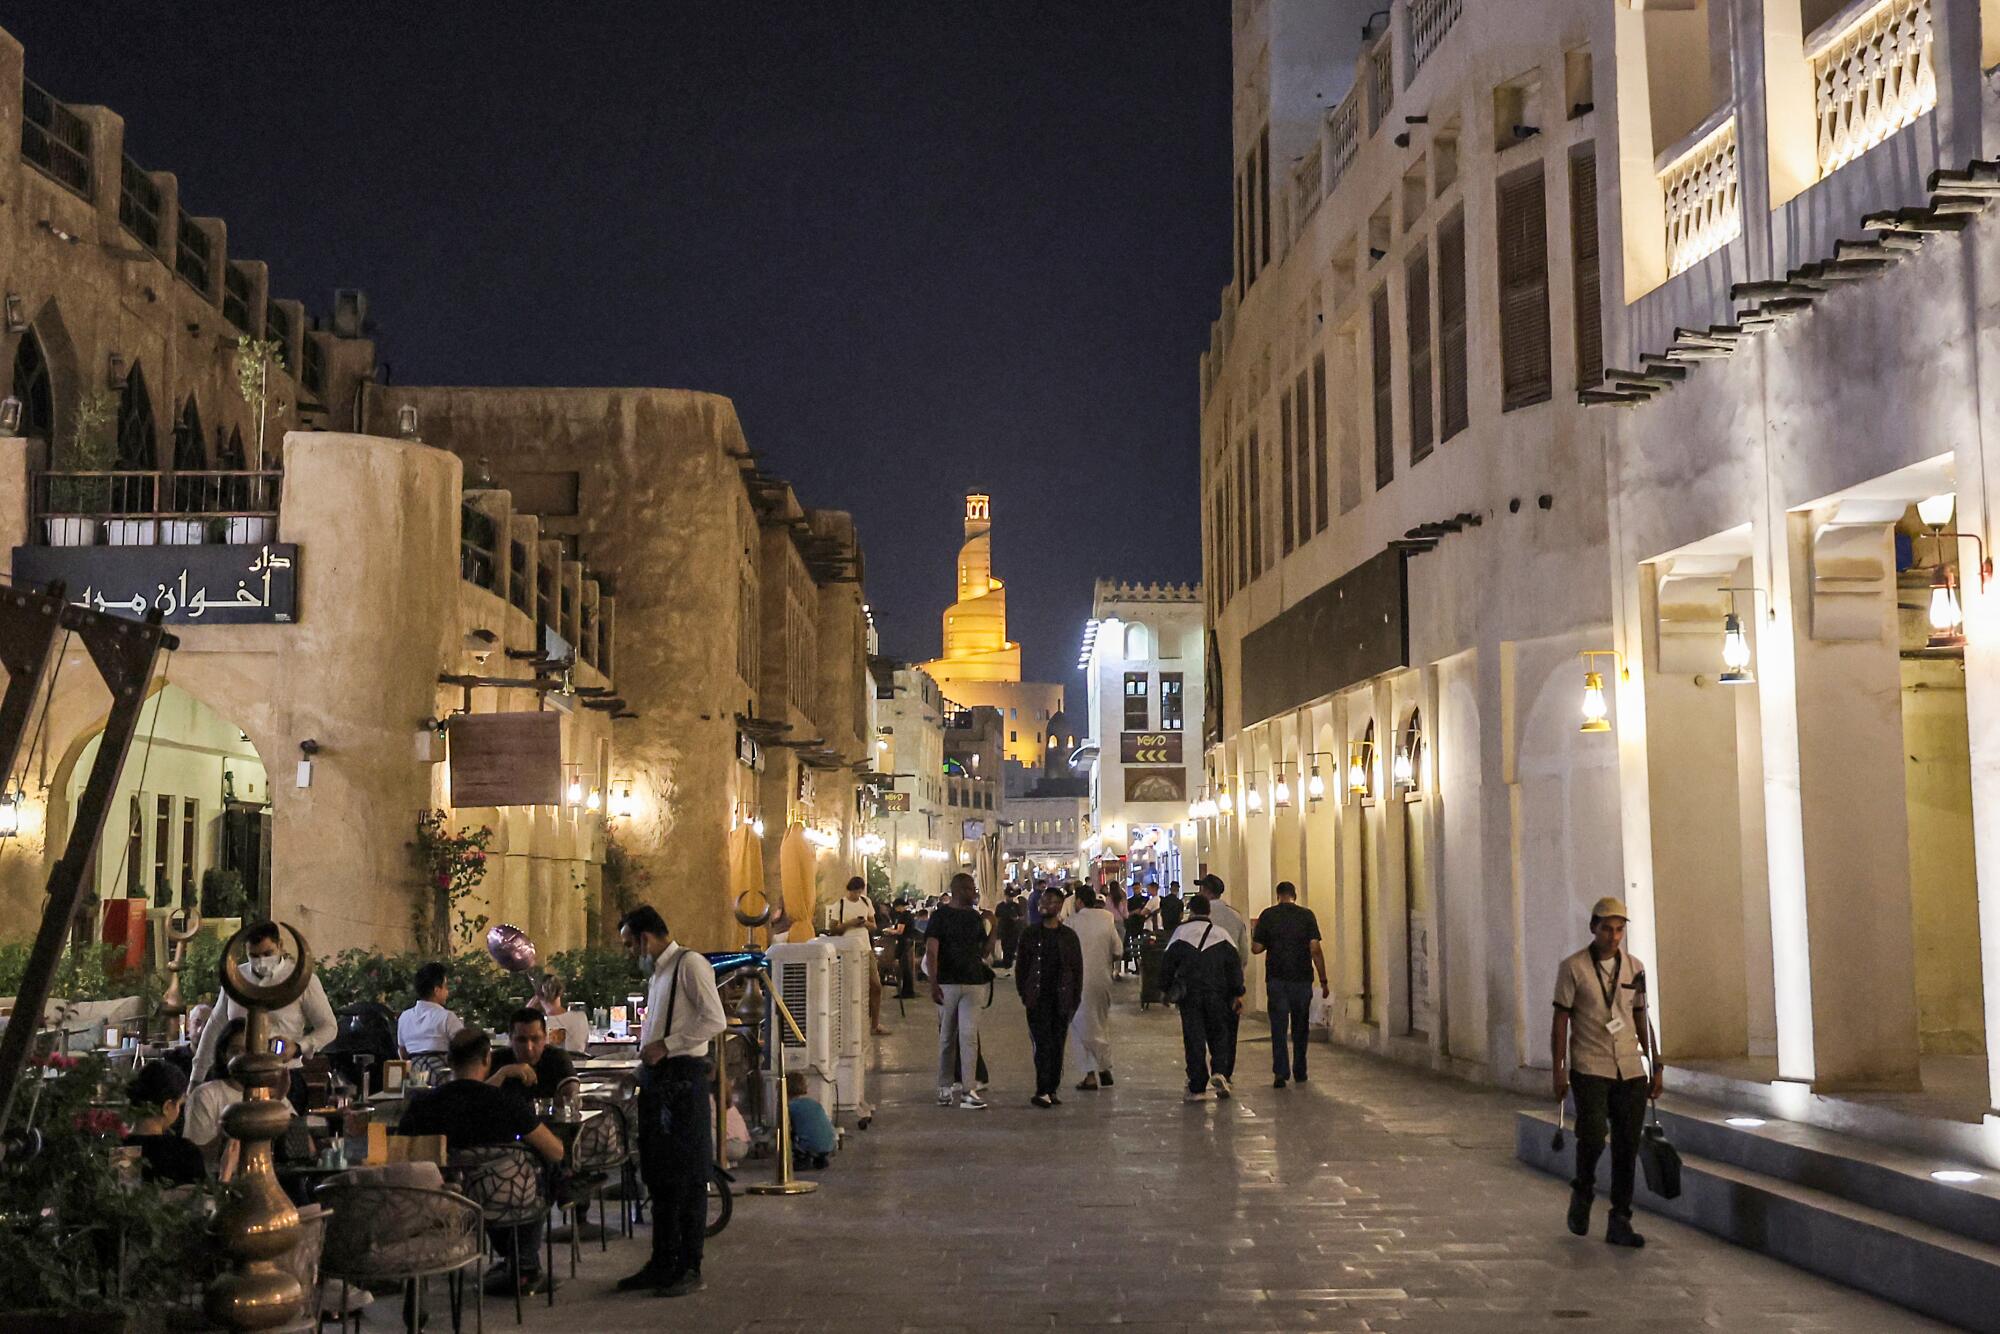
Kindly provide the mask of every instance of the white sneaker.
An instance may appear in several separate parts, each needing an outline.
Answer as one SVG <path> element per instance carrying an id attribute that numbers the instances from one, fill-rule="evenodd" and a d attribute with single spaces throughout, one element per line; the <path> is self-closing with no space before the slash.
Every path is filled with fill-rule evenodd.
<path id="1" fill-rule="evenodd" d="M 969 1092 L 962 1097 L 958 1104 L 960 1110 L 985 1110 L 988 1105 L 976 1092 Z"/>
<path id="2" fill-rule="evenodd" d="M 1205 1101 L 1206 1097 L 1206 1090 L 1201 1090 L 1197 1091 L 1189 1091 L 1184 1096 L 1184 1101 L 1192 1103 Z"/>
<path id="3" fill-rule="evenodd" d="M 1219 1099 L 1227 1099 L 1232 1097 L 1233 1093 L 1228 1078 L 1221 1074 L 1216 1074 L 1211 1077 L 1210 1084 Z"/>

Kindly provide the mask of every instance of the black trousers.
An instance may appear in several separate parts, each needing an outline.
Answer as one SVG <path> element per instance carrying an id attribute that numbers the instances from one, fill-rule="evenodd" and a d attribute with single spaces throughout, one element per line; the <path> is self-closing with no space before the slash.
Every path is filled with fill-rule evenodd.
<path id="1" fill-rule="evenodd" d="M 1583 1074 L 1572 1074 L 1571 1087 L 1575 1107 L 1576 1175 L 1572 1182 L 1573 1190 L 1587 1194 L 1594 1193 L 1598 1160 L 1605 1147 L 1608 1132 L 1611 1151 L 1611 1212 L 1614 1217 L 1630 1218 L 1635 1179 L 1636 1159 L 1647 1100 L 1648 1082 L 1644 1077 L 1622 1080 Z"/>
<path id="2" fill-rule="evenodd" d="M 1207 1086 L 1211 1072 L 1228 1077 L 1233 1066 L 1235 1038 L 1231 999 L 1215 991 L 1190 989 L 1180 1007 L 1188 1088 L 1189 1092 L 1200 1092 Z"/>
<path id="3" fill-rule="evenodd" d="M 1225 1015 L 1228 1031 L 1225 1055 L 1215 1059 L 1215 1072 L 1222 1074 L 1227 1078 L 1233 1079 L 1235 1058 L 1240 1026 L 1240 1014 L 1236 1013 L 1233 1008 L 1225 1005 Z"/>
<path id="4" fill-rule="evenodd" d="M 707 1186 L 713 1166 L 712 1126 L 709 1108 L 709 1062 L 701 1057 L 675 1057 L 656 1064 L 640 1092 L 640 1172 L 654 1207 L 652 1270 L 663 1276 L 699 1270 L 702 1262 L 707 1206 Z"/>
<path id="5" fill-rule="evenodd" d="M 1014 967 L 1019 943 L 1025 928 L 1019 925 L 1008 928 L 1001 928 L 998 934 L 1002 952 L 1000 963 L 1001 968 L 1011 969 Z"/>
<path id="6" fill-rule="evenodd" d="M 1064 1052 L 1068 1029 L 1074 1012 L 1064 1012 L 1052 1003 L 1046 1003 L 1027 1009 L 1027 1019 L 1032 1043 L 1035 1074 L 1036 1094 L 1057 1094 L 1060 1090 Z"/>
<path id="7" fill-rule="evenodd" d="M 1267 980 L 1267 1004 L 1271 1028 L 1273 1074 L 1280 1079 L 1307 1077 L 1307 1050 L 1312 982 Z"/>

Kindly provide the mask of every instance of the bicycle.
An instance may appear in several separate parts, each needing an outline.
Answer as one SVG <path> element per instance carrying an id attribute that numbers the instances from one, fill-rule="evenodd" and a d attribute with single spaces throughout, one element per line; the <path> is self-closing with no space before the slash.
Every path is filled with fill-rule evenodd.
<path id="1" fill-rule="evenodd" d="M 717 1236 L 728 1224 L 733 1212 L 732 1174 L 719 1166 L 713 1165 L 707 1187 L 707 1220 L 705 1224 L 705 1237 Z"/>

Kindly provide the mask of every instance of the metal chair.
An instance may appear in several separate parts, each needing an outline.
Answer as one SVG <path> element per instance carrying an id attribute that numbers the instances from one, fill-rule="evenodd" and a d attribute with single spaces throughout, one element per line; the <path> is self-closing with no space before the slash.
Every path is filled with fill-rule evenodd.
<path id="1" fill-rule="evenodd" d="M 451 1154 L 444 1168 L 448 1181 L 480 1207 L 488 1229 L 508 1228 L 512 1245 L 511 1270 L 518 1280 L 520 1272 L 519 1227 L 546 1219 L 553 1201 L 540 1157 L 519 1144 L 461 1149 Z M 545 1225 L 544 1238 L 548 1305 L 554 1306 L 553 1241 Z M 519 1282 L 513 1286 L 518 1324 L 525 1321 Z"/>
<path id="2" fill-rule="evenodd" d="M 453 1277 L 453 1329 L 459 1330 L 462 1315 L 464 1270 L 473 1268 L 478 1328 L 483 1332 L 483 1288 L 480 1283 L 486 1246 L 480 1204 L 461 1194 L 444 1188 L 337 1180 L 324 1183 L 316 1193 L 321 1211 L 322 1242 L 308 1287 L 312 1295 L 314 1329 L 324 1305 L 324 1285 L 329 1278 L 341 1281 L 342 1312 L 349 1312 L 349 1285 L 370 1289 L 398 1284 L 406 1289 L 411 1330 L 420 1326 L 424 1280 L 440 1273 Z M 354 1329 L 359 1330 L 359 1309 L 351 1311 Z"/>
<path id="3" fill-rule="evenodd" d="M 633 1157 L 625 1120 L 617 1108 L 601 1108 L 585 1119 L 568 1151 L 569 1178 L 566 1204 L 570 1217 L 570 1243 L 571 1277 L 575 1276 L 579 1255 L 579 1228 L 588 1203 L 597 1202 L 601 1253 L 608 1250 L 609 1225 L 603 1218 L 604 1193 L 613 1172 L 622 1171 Z"/>
<path id="4" fill-rule="evenodd" d="M 618 1165 L 619 1177 L 620 1231 L 624 1237 L 632 1237 L 642 1197 L 637 1170 L 637 1145 L 639 1141 L 638 1106 L 635 1084 L 626 1076 L 613 1088 L 594 1086 L 587 1089 L 582 1099 L 582 1106 L 586 1112 L 610 1112 L 617 1116 L 621 1124 L 625 1153 Z M 601 1185 L 597 1189 L 601 1200 L 605 1186 Z"/>

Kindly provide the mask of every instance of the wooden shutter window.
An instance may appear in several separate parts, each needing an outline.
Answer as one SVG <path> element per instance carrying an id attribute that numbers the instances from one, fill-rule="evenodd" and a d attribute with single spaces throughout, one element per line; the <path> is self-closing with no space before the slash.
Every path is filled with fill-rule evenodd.
<path id="1" fill-rule="evenodd" d="M 1294 515 L 1292 497 L 1296 482 L 1293 451 L 1292 409 L 1292 394 L 1288 391 L 1281 395 L 1279 419 L 1280 433 L 1280 490 L 1279 494 L 1281 515 L 1280 533 L 1283 554 L 1289 555 L 1295 547 Z"/>
<path id="2" fill-rule="evenodd" d="M 1406 313 L 1410 458 L 1413 465 L 1429 455 L 1434 445 L 1432 399 L 1433 387 L 1430 318 L 1430 270 L 1428 253 L 1421 245 L 1406 266 Z"/>
<path id="3" fill-rule="evenodd" d="M 1257 155 L 1257 198 L 1256 203 L 1261 251 L 1260 268 L 1271 262 L 1270 191 L 1270 137 L 1268 126 L 1261 132 Z"/>
<path id="4" fill-rule="evenodd" d="M 1394 477 L 1393 434 L 1393 412 L 1391 378 L 1391 338 L 1387 289 L 1385 285 L 1377 289 L 1371 304 L 1371 367 L 1373 398 L 1375 485 L 1378 490 L 1385 487 Z"/>
<path id="5" fill-rule="evenodd" d="M 1578 389 L 1596 387 L 1603 379 L 1604 367 L 1600 278 L 1598 208 L 1594 143 L 1586 143 L 1573 150 L 1570 157 L 1571 208 L 1577 378 Z"/>
<path id="6" fill-rule="evenodd" d="M 1548 400 L 1552 394 L 1545 195 L 1542 168 L 1539 162 L 1498 182 L 1498 261 L 1500 288 L 1500 327 L 1503 379 L 1503 412 Z"/>
<path id="7" fill-rule="evenodd" d="M 1314 493 L 1314 533 L 1325 531 L 1329 521 L 1329 472 L 1327 420 L 1327 374 L 1325 354 L 1315 354 L 1312 370 L 1314 397 L 1313 409 Z"/>
<path id="8" fill-rule="evenodd" d="M 1297 488 L 1294 494 L 1299 545 L 1303 546 L 1312 534 L 1311 513 L 1313 482 L 1309 453 L 1308 432 L 1310 387 L 1307 373 L 1302 369 L 1296 378 L 1294 396 L 1294 453 Z"/>
<path id="9" fill-rule="evenodd" d="M 1469 426 L 1465 244 L 1463 212 L 1456 210 L 1440 223 L 1437 235 L 1437 270 L 1439 329 L 1437 356 L 1440 385 L 1441 440 L 1448 440 Z"/>
<path id="10" fill-rule="evenodd" d="M 1244 261 L 1245 235 L 1244 201 L 1245 197 L 1241 173 L 1236 177 L 1233 202 L 1235 218 L 1235 284 L 1239 302 L 1244 294 L 1246 283 L 1246 267 Z"/>
<path id="11" fill-rule="evenodd" d="M 1243 441 L 1239 440 L 1236 497 L 1238 513 L 1238 536 L 1237 585 L 1240 589 L 1248 582 L 1250 563 L 1250 533 L 1247 479 L 1248 473 L 1248 454 Z"/>

